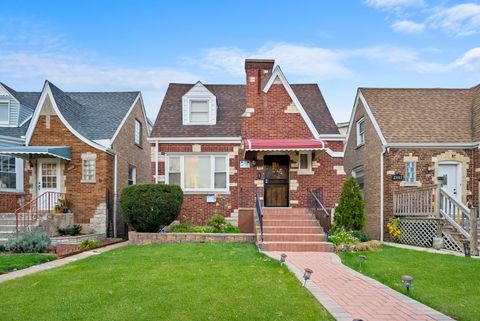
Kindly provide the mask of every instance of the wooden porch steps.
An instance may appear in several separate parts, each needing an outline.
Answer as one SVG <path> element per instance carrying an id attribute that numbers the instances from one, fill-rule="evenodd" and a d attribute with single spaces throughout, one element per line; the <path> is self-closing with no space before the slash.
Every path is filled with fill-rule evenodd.
<path id="1" fill-rule="evenodd" d="M 313 217 L 309 214 L 308 209 L 302 208 L 263 208 L 263 238 L 263 242 L 259 242 L 259 246 L 262 250 L 269 251 L 316 252 L 332 252 L 334 249 L 333 244 L 326 241 L 326 236 L 323 229 Z"/>

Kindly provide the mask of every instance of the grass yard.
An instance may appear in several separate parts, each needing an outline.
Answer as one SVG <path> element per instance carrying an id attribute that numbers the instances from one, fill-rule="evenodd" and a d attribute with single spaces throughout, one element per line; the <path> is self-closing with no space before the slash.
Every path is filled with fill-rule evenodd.
<path id="1" fill-rule="evenodd" d="M 401 276 L 407 274 L 414 277 L 410 293 L 411 297 L 458 320 L 479 320 L 480 310 L 480 291 L 480 260 L 449 255 L 434 254 L 385 246 L 383 248 L 372 251 L 341 254 L 342 262 L 348 266 L 379 281 L 400 292 L 406 293 L 401 280 Z M 360 255 L 366 255 L 366 263 L 360 271 L 358 257 Z"/>
<path id="2" fill-rule="evenodd" d="M 128 246 L 50 270 L 0 284 L 0 320 L 173 320 L 334 320 L 292 274 L 277 262 L 258 253 L 254 245 L 228 244 L 161 244 L 145 246 Z"/>
<path id="3" fill-rule="evenodd" d="M 16 270 L 27 268 L 27 267 L 47 262 L 55 259 L 56 257 L 54 255 L 46 254 L 28 253 L 30 254 L 0 254 L 0 274 L 2 274 Z"/>

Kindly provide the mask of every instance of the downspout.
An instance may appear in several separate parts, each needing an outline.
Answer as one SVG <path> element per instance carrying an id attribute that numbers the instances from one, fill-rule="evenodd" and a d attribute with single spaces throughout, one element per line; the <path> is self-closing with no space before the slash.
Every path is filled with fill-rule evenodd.
<path id="1" fill-rule="evenodd" d="M 384 240 L 384 155 L 386 151 L 386 150 L 385 146 L 382 146 L 382 149 L 380 163 L 380 239 L 382 243 Z"/>
<path id="2" fill-rule="evenodd" d="M 155 143 L 155 183 L 158 184 L 158 174 L 159 170 L 158 163 L 159 159 L 158 154 L 158 140 L 156 140 Z"/>
<path id="3" fill-rule="evenodd" d="M 115 239 L 117 236 L 117 225 L 116 227 L 117 221 L 117 195 L 118 187 L 117 189 L 118 177 L 117 179 L 118 171 L 118 156 L 116 152 L 114 155 L 114 187 L 113 208 L 113 234 Z"/>

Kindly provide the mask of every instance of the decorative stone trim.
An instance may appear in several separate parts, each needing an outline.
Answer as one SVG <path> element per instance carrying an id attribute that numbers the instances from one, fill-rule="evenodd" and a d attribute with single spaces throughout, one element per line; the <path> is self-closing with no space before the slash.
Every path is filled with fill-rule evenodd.
<path id="1" fill-rule="evenodd" d="M 395 175 L 396 174 L 395 171 L 391 170 L 390 170 L 385 173 L 388 175 Z"/>
<path id="2" fill-rule="evenodd" d="M 297 180 L 290 180 L 290 190 L 292 191 L 296 191 L 298 188 L 299 184 Z"/>
<path id="3" fill-rule="evenodd" d="M 297 200 L 290 200 L 290 204 L 293 205 L 298 205 L 299 203 L 299 201 Z"/>
<path id="4" fill-rule="evenodd" d="M 264 185 L 264 181 L 262 180 L 255 180 L 254 182 L 257 187 L 263 187 Z"/>
<path id="5" fill-rule="evenodd" d="M 434 174 L 432 178 L 433 183 L 436 184 L 438 183 L 437 176 L 438 178 L 439 163 L 446 161 L 451 161 L 458 162 L 461 166 L 462 174 L 461 180 L 462 178 L 462 202 L 466 204 L 466 199 L 468 195 L 471 195 L 471 191 L 467 191 L 468 183 L 468 171 L 470 159 L 469 157 L 456 152 L 452 150 L 449 150 L 436 156 L 432 157 L 432 161 L 434 164 Z"/>
<path id="6" fill-rule="evenodd" d="M 201 145 L 199 144 L 193 144 L 192 147 L 192 152 L 201 152 Z"/>
<path id="7" fill-rule="evenodd" d="M 405 164 L 407 162 L 418 162 L 418 158 L 417 156 L 413 156 L 412 152 L 411 154 L 410 152 L 408 156 L 404 156 L 403 162 L 404 160 Z"/>
<path id="8" fill-rule="evenodd" d="M 163 234 L 157 233 L 149 233 L 129 232 L 129 243 L 133 245 L 141 245 L 163 243 L 255 243 L 254 233 L 240 233 L 236 234 L 230 233 L 170 233 Z"/>
<path id="9" fill-rule="evenodd" d="M 254 113 L 254 108 L 246 108 L 244 114 L 243 112 L 242 117 L 251 117 L 251 114 Z"/>
<path id="10" fill-rule="evenodd" d="M 333 166 L 334 170 L 335 170 L 337 175 L 346 175 L 346 173 L 344 169 L 344 166 L 343 165 L 339 165 L 337 166 Z"/>
<path id="11" fill-rule="evenodd" d="M 292 102 L 291 104 L 287 106 L 287 108 L 283 111 L 286 113 L 299 113 L 299 112 L 295 104 Z"/>

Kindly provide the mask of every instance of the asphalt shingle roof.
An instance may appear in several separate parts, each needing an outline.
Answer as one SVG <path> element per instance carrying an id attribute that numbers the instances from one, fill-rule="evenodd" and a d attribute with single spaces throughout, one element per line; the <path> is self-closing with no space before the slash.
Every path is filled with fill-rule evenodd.
<path id="1" fill-rule="evenodd" d="M 472 125 L 473 89 L 442 89 L 436 88 L 428 89 L 419 89 L 359 88 L 365 98 L 385 138 L 388 143 L 462 143 L 472 141 Z"/>
<path id="2" fill-rule="evenodd" d="M 246 98 L 245 85 L 233 85 L 221 84 L 217 85 L 207 84 L 204 86 L 215 95 L 218 107 L 217 112 L 217 120 L 215 125 L 197 126 L 199 125 L 183 125 L 182 118 L 182 96 L 186 94 L 195 84 L 185 84 L 171 83 L 168 88 L 163 101 L 152 130 L 151 137 L 241 137 L 241 116 L 245 110 L 246 106 Z M 337 127 L 330 113 L 317 84 L 296 84 L 291 86 L 295 94 L 304 108 L 317 130 L 321 134 L 339 134 Z"/>

